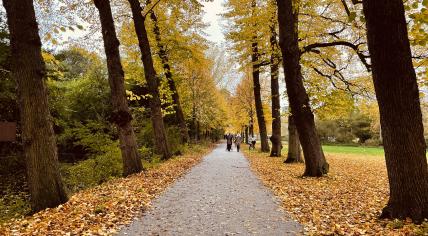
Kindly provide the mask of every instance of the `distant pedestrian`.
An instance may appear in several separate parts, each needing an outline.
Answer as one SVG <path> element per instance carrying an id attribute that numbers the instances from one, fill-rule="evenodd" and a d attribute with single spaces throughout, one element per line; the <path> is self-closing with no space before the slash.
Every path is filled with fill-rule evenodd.
<path id="1" fill-rule="evenodd" d="M 228 151 L 230 152 L 232 148 L 233 140 L 233 135 L 229 133 L 226 137 L 227 143 L 227 151 Z"/>
<path id="2" fill-rule="evenodd" d="M 242 142 L 242 138 L 240 134 L 237 134 L 236 138 L 235 139 L 235 143 L 237 150 L 238 153 L 240 150 L 240 146 Z"/>
<path id="3" fill-rule="evenodd" d="M 254 151 L 256 143 L 256 139 L 254 135 L 253 134 L 250 138 L 250 145 L 249 147 L 250 151 L 252 148 Z"/>

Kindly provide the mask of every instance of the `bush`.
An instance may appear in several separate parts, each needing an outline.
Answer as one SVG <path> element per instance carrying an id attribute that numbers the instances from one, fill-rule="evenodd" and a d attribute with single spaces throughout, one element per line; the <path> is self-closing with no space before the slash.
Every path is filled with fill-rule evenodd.
<path id="1" fill-rule="evenodd" d="M 63 165 L 61 169 L 63 174 L 65 184 L 70 191 L 73 192 L 83 189 L 96 186 L 112 178 L 121 176 L 123 171 L 121 153 L 117 143 L 117 145 L 113 145 L 109 147 L 103 147 L 109 150 L 102 154 L 94 156 L 87 160 L 79 162 L 78 164 L 72 165 Z"/>
<path id="2" fill-rule="evenodd" d="M 170 146 L 171 152 L 174 155 L 182 155 L 183 151 L 183 146 L 181 142 L 181 137 L 179 128 L 175 126 L 172 126 L 167 128 L 167 138 Z"/>
<path id="3" fill-rule="evenodd" d="M 371 138 L 371 139 L 366 140 L 364 144 L 368 146 L 380 146 L 382 145 L 382 141 L 379 139 L 375 138 Z"/>
<path id="4" fill-rule="evenodd" d="M 143 159 L 148 158 L 148 153 L 154 153 L 154 137 L 152 125 L 150 120 L 145 120 L 138 122 L 138 128 L 136 131 L 137 142 L 139 146 L 144 147 L 140 149 Z M 178 127 L 174 126 L 169 126 L 166 130 L 167 137 L 169 144 L 171 153 L 175 155 L 181 155 L 183 152 L 184 146 L 181 141 L 180 131 Z M 146 149 L 152 150 L 150 152 Z"/>

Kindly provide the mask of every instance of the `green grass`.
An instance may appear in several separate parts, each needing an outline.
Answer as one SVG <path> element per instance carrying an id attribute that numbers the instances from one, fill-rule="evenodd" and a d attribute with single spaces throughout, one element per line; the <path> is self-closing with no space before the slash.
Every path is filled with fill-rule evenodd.
<path id="1" fill-rule="evenodd" d="M 325 153 L 340 154 L 347 154 L 377 156 L 384 156 L 384 151 L 383 147 L 361 146 L 352 146 L 342 145 L 326 144 L 322 146 Z M 288 146 L 286 142 L 283 143 L 283 148 L 282 152 L 286 153 L 288 149 L 287 150 Z"/>
<path id="2" fill-rule="evenodd" d="M 379 156 L 383 156 L 384 152 L 383 147 L 374 147 L 354 146 L 347 146 L 327 145 L 323 145 L 323 148 L 324 152 L 329 153 L 338 153 L 347 154 L 364 155 Z"/>

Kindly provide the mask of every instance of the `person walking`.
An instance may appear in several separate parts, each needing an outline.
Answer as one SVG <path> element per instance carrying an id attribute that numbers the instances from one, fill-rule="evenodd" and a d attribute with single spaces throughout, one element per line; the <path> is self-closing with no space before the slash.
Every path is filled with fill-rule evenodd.
<path id="1" fill-rule="evenodd" d="M 235 143 L 237 150 L 238 153 L 240 150 L 240 146 L 242 142 L 242 138 L 240 134 L 237 134 L 236 138 L 235 139 Z"/>
<path id="2" fill-rule="evenodd" d="M 229 133 L 226 137 L 227 143 L 227 151 L 228 151 L 230 152 L 232 148 L 233 139 L 233 135 Z"/>
<path id="3" fill-rule="evenodd" d="M 255 150 L 256 139 L 254 135 L 253 134 L 250 138 L 250 144 L 249 148 L 251 151 L 251 149 Z"/>

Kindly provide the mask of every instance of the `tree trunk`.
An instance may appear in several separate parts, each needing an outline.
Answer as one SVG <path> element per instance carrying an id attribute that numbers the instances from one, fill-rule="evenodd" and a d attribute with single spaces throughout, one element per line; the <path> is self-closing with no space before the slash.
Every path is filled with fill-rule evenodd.
<path id="1" fill-rule="evenodd" d="M 272 134 L 271 138 L 272 146 L 270 156 L 273 157 L 280 157 L 281 155 L 282 144 L 281 141 L 281 123 L 280 104 L 279 81 L 278 82 L 279 70 L 279 62 L 277 58 L 278 49 L 277 46 L 277 36 L 275 24 L 270 25 L 271 35 L 270 39 L 271 49 L 271 57 L 270 61 L 271 73 L 271 88 L 272 110 Z"/>
<path id="2" fill-rule="evenodd" d="M 11 76 L 17 81 L 22 133 L 22 139 L 26 161 L 26 166 L 32 211 L 36 212 L 48 208 L 56 207 L 60 204 L 67 202 L 68 198 L 63 185 L 59 171 L 57 151 L 57 147 L 52 125 L 52 118 L 49 111 L 48 102 L 47 89 L 44 81 L 46 73 L 46 69 L 41 52 L 41 41 L 38 32 L 38 25 L 36 20 L 33 2 L 32 0 L 4 0 L 3 3 L 7 13 L 7 20 L 10 34 L 11 54 Z"/>
<path id="3" fill-rule="evenodd" d="M 159 92 L 159 81 L 153 64 L 153 60 L 151 56 L 151 50 L 147 33 L 145 26 L 145 19 L 142 13 L 142 9 L 139 0 L 127 0 L 130 4 L 134 23 L 134 25 L 139 43 L 139 46 L 142 56 L 141 58 L 144 65 L 145 78 L 147 82 L 150 92 L 151 97 L 150 102 L 151 117 L 153 126 L 155 141 L 156 153 L 162 155 L 162 159 L 167 159 L 172 156 L 169 147 L 162 114 L 161 108 L 161 104 Z"/>
<path id="4" fill-rule="evenodd" d="M 252 64 L 252 72 L 254 89 L 254 93 L 256 113 L 259 129 L 261 144 L 261 152 L 268 152 L 270 151 L 267 134 L 266 126 L 263 109 L 262 102 L 261 94 L 260 77 L 260 67 L 258 46 L 257 37 L 255 34 L 253 37 L 251 58 Z M 256 7 L 256 2 L 257 1 L 253 0 L 251 6 L 254 12 Z M 253 27 L 257 27 L 256 25 Z"/>
<path id="5" fill-rule="evenodd" d="M 253 111 L 250 111 L 250 119 L 249 132 L 251 137 L 254 136 L 254 118 Z"/>
<path id="6" fill-rule="evenodd" d="M 269 146 L 265 121 L 261 97 L 260 75 L 258 57 L 259 57 L 258 52 L 258 43 L 253 43 L 252 46 L 253 50 L 252 59 L 253 65 L 252 69 L 254 89 L 254 93 L 256 112 L 257 119 L 258 123 L 261 142 L 261 151 L 264 152 L 269 152 L 270 149 Z"/>
<path id="7" fill-rule="evenodd" d="M 280 43 L 283 59 L 283 63 L 285 74 L 285 79 L 291 112 L 294 117 L 303 151 L 305 160 L 305 169 L 304 176 L 309 176 L 318 177 L 328 173 L 328 164 L 324 156 L 318 135 L 315 127 L 314 116 L 311 110 L 309 102 L 309 98 L 303 83 L 303 76 L 301 72 L 300 59 L 300 51 L 298 45 L 298 14 L 297 5 L 293 7 L 293 0 L 277 0 L 278 10 L 278 17 L 280 37 Z"/>
<path id="8" fill-rule="evenodd" d="M 249 144 L 247 143 L 249 143 L 249 127 L 247 126 L 245 126 L 245 143 Z"/>
<path id="9" fill-rule="evenodd" d="M 388 204 L 383 210 L 381 217 L 403 219 L 410 216 L 415 222 L 422 222 L 424 218 L 428 218 L 428 173 L 426 153 L 426 146 L 423 133 L 423 127 L 418 88 L 415 71 L 413 67 L 403 4 L 402 0 L 363 0 L 363 7 L 366 20 L 368 44 L 373 68 L 373 78 L 380 114 L 382 130 L 382 135 L 385 152 L 385 156 L 390 188 L 390 196 Z"/>
<path id="10" fill-rule="evenodd" d="M 200 123 L 198 119 L 196 122 L 196 138 L 199 142 L 201 140 L 200 125 Z"/>
<path id="11" fill-rule="evenodd" d="M 142 168 L 141 158 L 139 157 L 136 139 L 131 122 L 132 118 L 128 105 L 126 95 L 124 83 L 124 74 L 120 58 L 119 49 L 120 44 L 117 38 L 113 19 L 109 0 L 93 0 L 99 12 L 103 38 L 105 51 L 107 60 L 108 73 L 108 77 L 111 90 L 111 96 L 113 111 L 112 116 L 112 120 L 115 124 L 119 132 L 119 137 L 123 163 L 123 175 L 126 176 L 140 172 Z"/>
<path id="12" fill-rule="evenodd" d="M 158 19 L 153 9 L 150 13 L 150 16 L 154 24 L 153 32 L 154 32 L 158 50 L 158 54 L 160 58 L 165 72 L 165 76 L 168 82 L 169 88 L 172 94 L 173 105 L 175 113 L 176 118 L 180 129 L 181 137 L 183 143 L 187 143 L 189 140 L 188 130 L 186 124 L 178 92 L 176 88 L 175 82 L 172 76 L 171 68 L 169 62 L 169 58 L 166 50 L 164 45 L 163 45 L 159 27 L 158 24 Z M 149 4 L 151 2 L 150 0 L 146 2 Z"/>
<path id="13" fill-rule="evenodd" d="M 301 154 L 301 151 L 299 138 L 296 126 L 292 115 L 289 115 L 288 120 L 288 129 L 289 135 L 288 148 L 288 152 L 287 159 L 283 162 L 287 163 L 290 163 L 303 162 Z"/>

